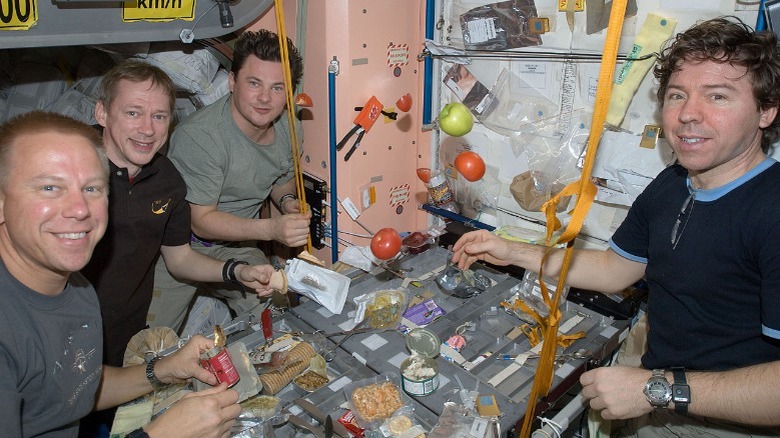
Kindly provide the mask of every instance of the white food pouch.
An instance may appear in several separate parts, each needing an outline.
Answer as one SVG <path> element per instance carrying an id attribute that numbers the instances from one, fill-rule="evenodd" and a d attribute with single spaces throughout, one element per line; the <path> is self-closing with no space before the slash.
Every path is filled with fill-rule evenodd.
<path id="1" fill-rule="evenodd" d="M 292 259 L 287 261 L 285 271 L 290 289 L 319 303 L 333 314 L 341 314 L 347 297 L 351 279 L 345 275 L 317 266 L 308 263 L 299 259 Z"/>

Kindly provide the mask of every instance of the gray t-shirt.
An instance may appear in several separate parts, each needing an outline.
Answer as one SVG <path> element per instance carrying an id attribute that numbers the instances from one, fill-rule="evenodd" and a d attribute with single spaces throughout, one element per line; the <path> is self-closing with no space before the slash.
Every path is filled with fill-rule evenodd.
<path id="1" fill-rule="evenodd" d="M 99 305 L 95 290 L 80 273 L 72 274 L 64 291 L 56 296 L 46 296 L 29 289 L 14 278 L 0 260 L 0 376 L 0 435 L 11 437 L 34 437 L 61 438 L 78 436 L 78 420 L 92 411 L 102 372 L 102 329 Z"/>
<path id="2" fill-rule="evenodd" d="M 275 139 L 273 144 L 260 145 L 247 138 L 236 124 L 231 115 L 229 94 L 214 103 L 195 112 L 176 128 L 171 138 L 168 156 L 182 175 L 188 188 L 187 200 L 191 203 L 201 205 L 216 205 L 218 210 L 245 218 L 257 218 L 262 203 L 268 196 L 274 184 L 281 185 L 291 180 L 294 175 L 288 120 L 284 114 L 274 123 Z"/>

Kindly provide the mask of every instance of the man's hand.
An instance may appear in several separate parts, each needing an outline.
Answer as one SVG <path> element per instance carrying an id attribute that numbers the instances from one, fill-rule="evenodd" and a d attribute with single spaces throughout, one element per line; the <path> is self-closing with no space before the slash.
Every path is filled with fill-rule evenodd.
<path id="1" fill-rule="evenodd" d="M 275 289 L 281 291 L 282 284 L 276 285 L 271 282 L 275 270 L 273 266 L 269 265 L 238 265 L 235 269 L 236 278 L 246 287 L 255 291 L 258 296 L 266 296 L 272 294 Z"/>
<path id="2" fill-rule="evenodd" d="M 209 385 L 216 385 L 218 382 L 215 376 L 210 372 L 201 367 L 199 360 L 202 353 L 211 349 L 214 345 L 214 341 L 199 335 L 195 335 L 184 346 L 175 352 L 159 361 L 155 365 L 155 374 L 161 382 L 170 384 L 183 382 L 193 377 Z"/>
<path id="3" fill-rule="evenodd" d="M 144 427 L 144 431 L 152 438 L 192 437 L 197 438 L 229 437 L 231 428 L 241 411 L 241 407 L 238 403 L 238 393 L 233 390 L 228 390 L 225 382 L 218 386 L 197 392 L 189 394 L 174 404 L 151 423 Z"/>
<path id="4" fill-rule="evenodd" d="M 296 198 L 291 198 L 287 197 L 281 204 L 280 207 L 280 211 L 284 214 L 291 214 L 300 212 L 300 201 Z"/>
<path id="5" fill-rule="evenodd" d="M 582 374 L 580 381 L 583 387 L 581 395 L 590 400 L 590 407 L 595 410 L 599 410 L 604 419 L 626 419 L 635 418 L 648 413 L 653 409 L 643 392 L 645 384 L 652 375 L 651 371 L 639 368 L 624 366 L 600 367 Z"/>
<path id="6" fill-rule="evenodd" d="M 288 246 L 293 248 L 302 246 L 306 244 L 309 231 L 309 223 L 312 216 L 311 210 L 307 210 L 306 213 L 295 213 L 282 215 L 272 219 L 273 239 Z"/>
<path id="7" fill-rule="evenodd" d="M 509 260 L 512 253 L 512 247 L 510 242 L 485 230 L 477 230 L 465 234 L 454 244 L 452 261 L 457 264 L 460 269 L 468 269 L 476 260 L 483 260 L 494 265 L 505 266 L 509 264 Z"/>

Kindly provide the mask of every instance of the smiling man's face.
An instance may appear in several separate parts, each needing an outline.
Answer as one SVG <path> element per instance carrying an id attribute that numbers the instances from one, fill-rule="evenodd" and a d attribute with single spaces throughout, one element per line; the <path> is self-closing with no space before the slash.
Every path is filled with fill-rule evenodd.
<path id="1" fill-rule="evenodd" d="M 116 87 L 115 97 L 108 108 L 102 100 L 96 104 L 95 118 L 104 129 L 103 140 L 108 157 L 118 167 L 127 168 L 131 176 L 137 175 L 141 168 L 149 163 L 166 142 L 172 117 L 169 97 L 161 87 L 153 84 L 152 79 L 141 82 L 135 82 L 128 80 L 121 80 Z"/>
<path id="2" fill-rule="evenodd" d="M 0 242 L 3 246 L 4 262 L 20 281 L 28 285 L 26 275 L 33 280 L 51 275 L 66 276 L 83 268 L 89 260 L 96 245 L 105 232 L 108 219 L 108 185 L 107 176 L 94 145 L 82 135 L 45 131 L 22 135 L 13 142 L 7 164 L 9 170 L 0 194 Z"/>

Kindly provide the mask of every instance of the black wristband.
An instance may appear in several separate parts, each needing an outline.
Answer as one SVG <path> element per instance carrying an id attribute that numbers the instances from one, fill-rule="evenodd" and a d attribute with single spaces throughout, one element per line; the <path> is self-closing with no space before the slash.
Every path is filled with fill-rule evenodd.
<path id="1" fill-rule="evenodd" d="M 244 261 L 238 260 L 231 258 L 226 261 L 222 271 L 223 279 L 224 282 L 234 284 L 240 284 L 236 276 L 235 271 L 236 266 L 241 265 L 248 265 L 248 262 Z"/>
<path id="2" fill-rule="evenodd" d="M 130 432 L 127 436 L 126 434 L 126 438 L 149 438 L 149 435 L 141 428 L 140 428 Z"/>
<path id="3" fill-rule="evenodd" d="M 222 276 L 223 282 L 227 283 L 231 282 L 228 276 L 228 272 L 229 268 L 235 261 L 236 260 L 231 258 L 227 260 L 226 260 L 222 268 Z"/>
<path id="4" fill-rule="evenodd" d="M 677 414 L 686 415 L 688 411 L 688 406 L 691 400 L 690 386 L 688 385 L 684 368 L 678 367 L 671 368 L 674 381 L 672 385 L 672 400 L 674 403 L 674 409 Z"/>

